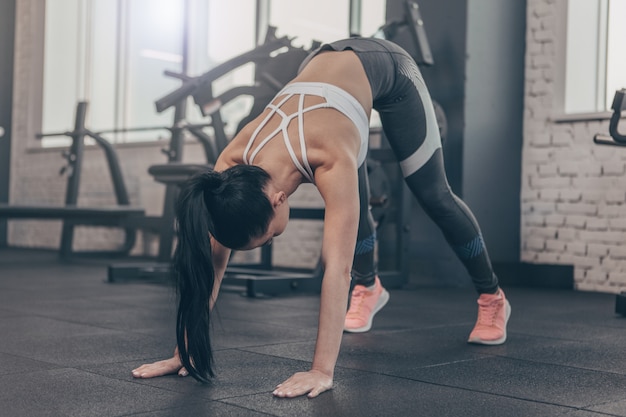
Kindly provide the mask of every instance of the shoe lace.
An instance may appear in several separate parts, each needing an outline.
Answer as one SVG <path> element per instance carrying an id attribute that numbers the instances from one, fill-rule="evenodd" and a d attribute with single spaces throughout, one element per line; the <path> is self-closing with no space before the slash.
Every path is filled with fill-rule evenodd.
<path id="1" fill-rule="evenodd" d="M 353 289 L 350 303 L 350 307 L 347 314 L 352 316 L 353 315 L 358 315 L 360 311 L 368 292 L 364 287 L 358 286 Z"/>
<path id="2" fill-rule="evenodd" d="M 500 305 L 500 300 L 494 300 L 487 302 L 479 302 L 478 320 L 478 324 L 486 326 L 493 326 L 496 320 Z"/>

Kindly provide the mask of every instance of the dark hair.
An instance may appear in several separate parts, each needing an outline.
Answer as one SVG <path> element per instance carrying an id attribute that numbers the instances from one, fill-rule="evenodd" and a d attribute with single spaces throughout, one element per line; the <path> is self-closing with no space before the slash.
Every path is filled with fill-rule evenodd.
<path id="1" fill-rule="evenodd" d="M 235 249 L 245 246 L 252 238 L 260 236 L 265 232 L 274 214 L 273 208 L 264 191 L 266 185 L 270 178 L 269 174 L 258 166 L 236 165 L 222 172 L 208 171 L 198 174 L 184 184 L 176 204 L 177 232 L 178 239 L 173 260 L 174 271 L 177 279 L 178 303 L 176 330 L 178 351 L 182 364 L 195 379 L 206 383 L 213 375 L 213 361 L 209 330 L 210 320 L 210 302 L 215 278 L 209 234 L 224 246 Z"/>

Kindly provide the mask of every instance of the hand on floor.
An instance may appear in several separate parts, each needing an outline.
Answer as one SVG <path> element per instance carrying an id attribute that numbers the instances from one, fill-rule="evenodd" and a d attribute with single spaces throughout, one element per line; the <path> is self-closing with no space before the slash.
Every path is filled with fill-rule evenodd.
<path id="1" fill-rule="evenodd" d="M 159 361 L 149 364 L 144 364 L 131 371 L 134 378 L 151 378 L 176 373 L 180 376 L 187 376 L 188 372 L 183 366 L 178 354 L 178 349 L 176 349 L 173 357 L 165 360 Z"/>
<path id="2" fill-rule="evenodd" d="M 278 385 L 273 392 L 273 396 L 284 398 L 291 398 L 307 394 L 308 398 L 313 398 L 326 391 L 331 389 L 333 385 L 333 379 L 327 375 L 318 371 L 313 370 L 306 372 L 300 372 L 296 373 L 284 382 Z"/>

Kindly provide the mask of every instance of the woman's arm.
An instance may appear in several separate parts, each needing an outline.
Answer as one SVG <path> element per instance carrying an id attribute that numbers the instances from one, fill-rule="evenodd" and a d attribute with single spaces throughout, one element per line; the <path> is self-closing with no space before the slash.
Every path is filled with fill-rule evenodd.
<path id="1" fill-rule="evenodd" d="M 351 159 L 334 163 L 330 168 L 321 167 L 316 170 L 315 176 L 316 184 L 325 202 L 324 234 L 322 248 L 322 259 L 324 267 L 321 295 L 318 333 L 311 371 L 297 373 L 276 388 L 274 395 L 281 397 L 294 397 L 306 394 L 312 398 L 331 388 L 342 337 L 350 284 L 350 275 L 357 235 L 359 215 L 358 183 L 356 162 Z"/>

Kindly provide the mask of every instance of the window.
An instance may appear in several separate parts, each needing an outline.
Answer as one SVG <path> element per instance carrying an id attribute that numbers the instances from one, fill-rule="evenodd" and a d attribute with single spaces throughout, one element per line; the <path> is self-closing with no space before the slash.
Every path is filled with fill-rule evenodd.
<path id="1" fill-rule="evenodd" d="M 266 24 L 277 27 L 278 36 L 296 37 L 293 45 L 309 47 L 313 40 L 325 42 L 347 37 L 355 26 L 365 37 L 373 34 L 385 21 L 386 0 L 321 0 L 304 2 L 284 0 L 46 0 L 45 42 L 42 132 L 67 132 L 73 125 L 77 101 L 88 101 L 87 126 L 94 131 L 101 131 L 153 127 L 170 127 L 174 121 L 174 108 L 157 113 L 154 102 L 182 84 L 176 78 L 165 76 L 164 71 L 198 76 L 229 59 L 254 48 L 258 40 L 257 32 Z M 224 75 L 213 84 L 213 94 L 218 95 L 234 86 L 251 85 L 254 81 L 254 64 L 246 64 Z M 253 101 L 248 96 L 228 102 L 221 110 L 228 134 L 232 134 L 241 119 L 249 113 Z M 143 131 L 121 133 L 106 133 L 105 137 L 115 143 L 150 141 L 169 135 L 165 130 Z M 193 123 L 207 122 L 190 98 L 186 118 Z M 69 143 L 69 137 L 45 137 L 42 146 L 63 146 Z"/>
<path id="2" fill-rule="evenodd" d="M 183 73 L 184 58 L 187 58 L 187 75 L 196 76 L 229 58 L 254 47 L 255 39 L 256 0 L 186 0 L 46 0 L 46 13 L 42 132 L 66 131 L 73 126 L 74 113 L 77 101 L 89 101 L 87 126 L 94 131 L 155 126 L 170 126 L 173 122 L 173 108 L 160 113 L 156 112 L 154 102 L 180 85 L 180 81 L 164 75 L 164 71 Z M 164 134 L 157 131 L 115 135 L 107 134 L 107 138 L 115 142 L 150 141 Z M 252 69 L 233 72 L 219 80 L 221 88 L 252 80 Z M 70 139 L 53 137 L 44 139 L 43 146 L 66 145 Z M 188 118 L 195 122 L 201 117 L 194 106 L 188 106 Z M 189 40 L 187 57 L 183 49 L 185 29 Z M 189 6 L 188 19 L 185 23 L 185 3 Z M 235 113 L 243 111 L 235 106 Z"/>
<path id="3" fill-rule="evenodd" d="M 299 46 L 309 47 L 313 40 L 326 42 L 347 37 L 349 29 L 349 18 L 350 8 L 348 0 L 326 0 L 306 1 L 280 0 L 271 0 L 269 10 L 269 24 L 276 27 L 279 34 L 298 37 L 295 43 Z"/>
<path id="4" fill-rule="evenodd" d="M 626 35 L 626 1 L 622 0 L 567 0 L 567 49 L 566 54 L 565 113 L 603 112 L 610 108 L 615 91 L 626 87 L 626 57 L 624 46 Z"/>

